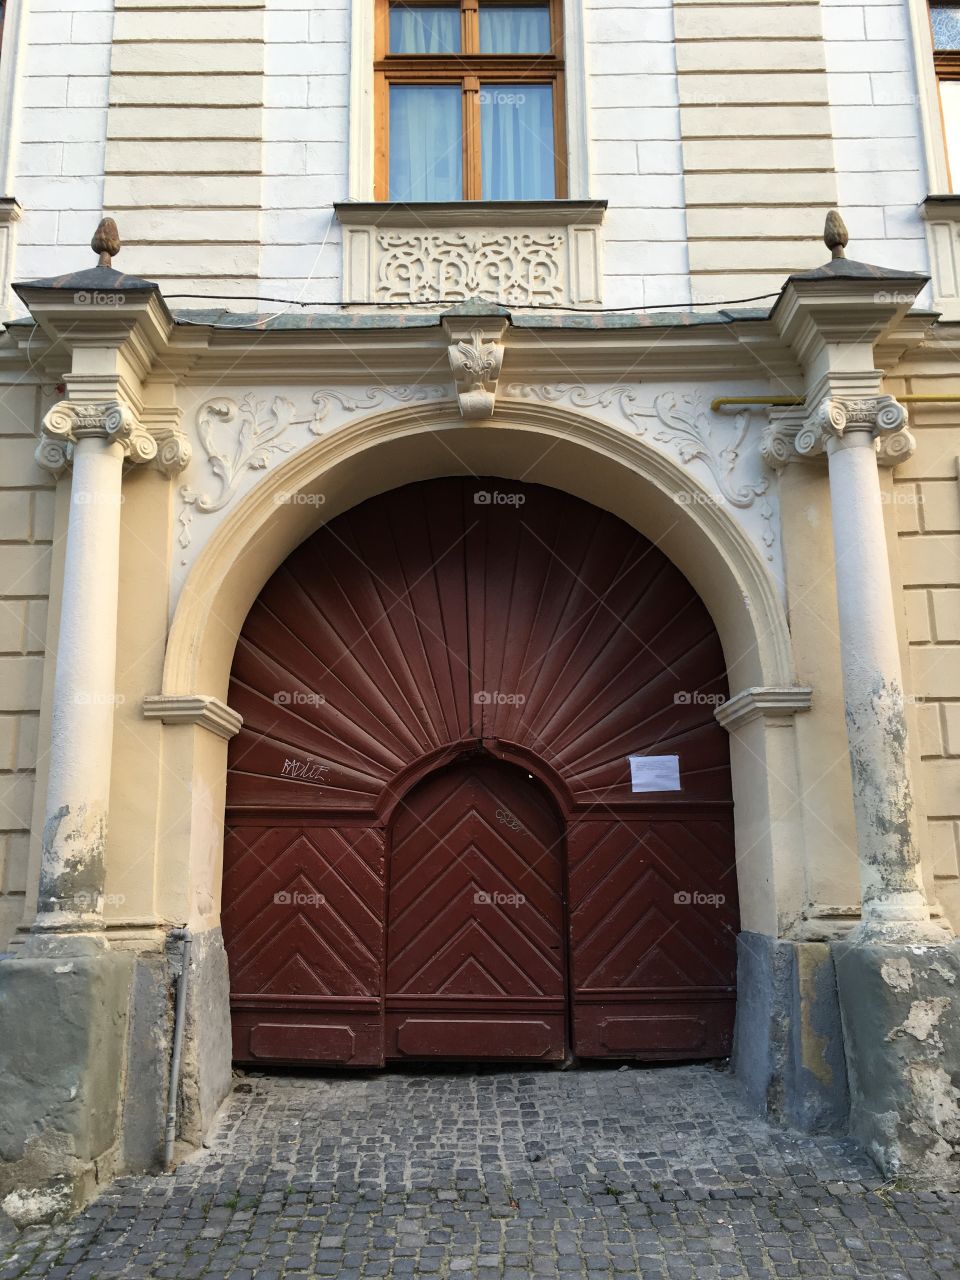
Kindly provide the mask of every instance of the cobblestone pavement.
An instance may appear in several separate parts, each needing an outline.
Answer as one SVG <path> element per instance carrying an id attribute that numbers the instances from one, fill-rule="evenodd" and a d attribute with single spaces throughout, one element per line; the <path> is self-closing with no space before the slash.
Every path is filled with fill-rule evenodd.
<path id="1" fill-rule="evenodd" d="M 227 1106 L 208 1150 L 182 1164 L 173 1176 L 125 1177 L 71 1224 L 0 1238 L 0 1280 L 16 1277 L 231 1277 L 235 1280 L 274 1280 L 280 1276 L 355 1277 L 619 1277 L 709 1280 L 713 1277 L 810 1277 L 960 1278 L 960 1199 L 945 1193 L 886 1187 L 850 1142 L 780 1132 L 752 1116 L 740 1101 L 735 1080 L 709 1066 L 568 1071 L 506 1071 L 245 1077 Z"/>

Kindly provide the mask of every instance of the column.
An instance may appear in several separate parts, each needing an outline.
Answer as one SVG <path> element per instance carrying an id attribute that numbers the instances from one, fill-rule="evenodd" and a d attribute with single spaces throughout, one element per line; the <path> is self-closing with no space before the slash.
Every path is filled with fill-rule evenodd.
<path id="1" fill-rule="evenodd" d="M 48 784 L 44 815 L 38 909 L 34 931 L 96 931 L 102 928 L 105 848 L 110 785 L 115 701 L 116 643 L 123 469 L 125 461 L 150 462 L 158 456 L 158 440 L 137 425 L 127 407 L 118 402 L 99 404 L 61 402 L 46 414 L 37 457 L 40 464 L 57 473 L 73 467 L 52 713 Z"/>
<path id="2" fill-rule="evenodd" d="M 878 444 L 886 462 L 909 455 L 914 441 L 906 429 L 906 410 L 888 395 L 845 397 L 827 395 L 797 433 L 794 442 L 799 455 L 827 454 L 832 514 L 844 698 L 858 845 L 862 906 L 859 939 L 895 942 L 942 940 L 942 932 L 932 925 L 922 881 L 915 813 L 909 773 L 904 693 L 878 470 Z"/>

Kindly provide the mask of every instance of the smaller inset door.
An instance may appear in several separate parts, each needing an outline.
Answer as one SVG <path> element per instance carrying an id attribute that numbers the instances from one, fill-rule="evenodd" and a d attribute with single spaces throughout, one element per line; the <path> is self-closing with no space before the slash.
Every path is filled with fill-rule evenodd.
<path id="1" fill-rule="evenodd" d="M 390 846 L 385 1004 L 386 1057 L 396 1059 L 465 1058 L 562 1060 L 566 1049 L 566 992 L 563 909 L 563 826 L 541 786 L 522 770 L 489 758 L 477 757 L 454 765 L 426 779 L 401 802 L 393 823 Z"/>

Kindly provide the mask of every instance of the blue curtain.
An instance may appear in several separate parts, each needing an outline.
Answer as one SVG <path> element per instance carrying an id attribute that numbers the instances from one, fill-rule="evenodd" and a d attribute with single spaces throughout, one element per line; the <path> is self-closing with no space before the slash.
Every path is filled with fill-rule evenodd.
<path id="1" fill-rule="evenodd" d="M 429 54 L 456 53 L 460 51 L 460 39 L 461 21 L 459 8 L 390 5 L 390 53 Z"/>
<path id="2" fill-rule="evenodd" d="M 480 45 L 482 53 L 498 54 L 550 52 L 550 22 L 549 11 L 546 7 L 486 5 L 481 4 L 479 9 L 480 23 Z"/>
<path id="3" fill-rule="evenodd" d="M 459 85 L 394 85 L 390 85 L 389 125 L 389 199 L 401 201 L 450 201 L 463 199 L 462 162 L 461 90 Z"/>
<path id="4" fill-rule="evenodd" d="M 553 199 L 555 194 L 555 164 L 552 86 L 522 84 L 482 84 L 480 93 L 482 193 L 484 199 L 502 200 Z"/>

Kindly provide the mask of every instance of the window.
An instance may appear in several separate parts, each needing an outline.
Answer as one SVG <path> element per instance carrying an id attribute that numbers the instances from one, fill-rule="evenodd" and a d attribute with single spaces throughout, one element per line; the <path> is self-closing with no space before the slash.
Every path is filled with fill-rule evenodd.
<path id="1" fill-rule="evenodd" d="M 563 82 L 561 0 L 459 0 L 416 0 L 415 4 L 376 0 L 377 199 L 394 201 L 545 200 L 566 195 L 565 157 L 563 143 Z"/>
<path id="2" fill-rule="evenodd" d="M 941 110 L 948 163 L 954 188 L 960 181 L 960 4 L 931 0 L 930 13 L 934 53 L 934 62 L 939 88 Z"/>

